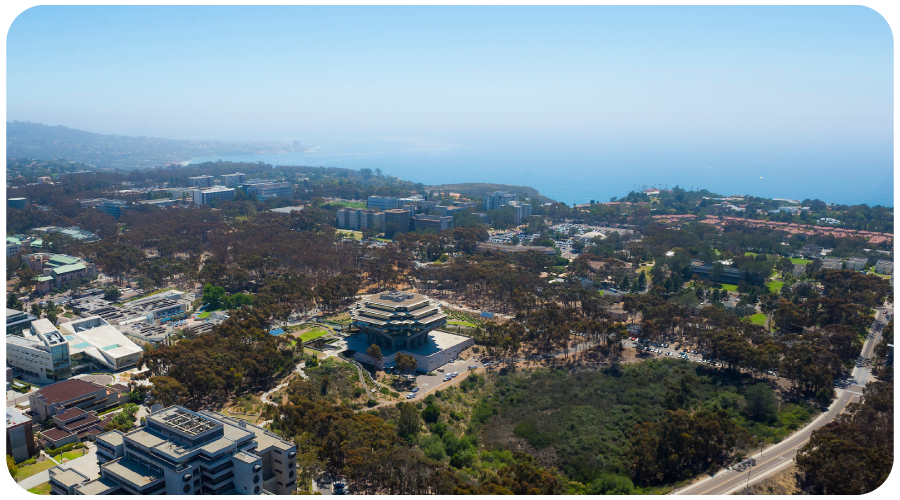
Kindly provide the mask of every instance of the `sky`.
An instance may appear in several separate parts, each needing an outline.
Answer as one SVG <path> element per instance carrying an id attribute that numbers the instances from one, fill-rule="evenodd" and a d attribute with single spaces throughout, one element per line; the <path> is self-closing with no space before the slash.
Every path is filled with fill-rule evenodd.
<path id="1" fill-rule="evenodd" d="M 634 162 L 659 162 L 677 152 L 682 163 L 745 160 L 780 168 L 799 168 L 813 176 L 821 163 L 893 175 L 893 33 L 879 13 L 863 7 L 179 7 L 41 6 L 25 11 L 13 22 L 7 37 L 7 119 L 66 126 L 106 134 L 230 140 L 367 140 L 405 142 L 433 152 L 471 147 L 508 151 L 565 151 L 568 156 L 629 158 Z"/>

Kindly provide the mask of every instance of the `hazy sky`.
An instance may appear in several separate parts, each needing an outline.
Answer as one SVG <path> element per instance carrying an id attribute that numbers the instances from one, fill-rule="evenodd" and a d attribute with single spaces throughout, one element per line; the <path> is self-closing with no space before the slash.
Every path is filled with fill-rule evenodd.
<path id="1" fill-rule="evenodd" d="M 892 34 L 881 15 L 865 7 L 512 7 L 48 7 L 31 8 L 16 19 L 8 34 L 8 119 L 65 125 L 94 132 L 179 138 L 253 139 L 418 137 L 443 143 L 539 140 L 573 145 L 599 138 L 628 147 L 658 149 L 695 141 L 726 151 L 733 142 L 746 149 L 826 145 L 852 151 L 892 148 Z"/>

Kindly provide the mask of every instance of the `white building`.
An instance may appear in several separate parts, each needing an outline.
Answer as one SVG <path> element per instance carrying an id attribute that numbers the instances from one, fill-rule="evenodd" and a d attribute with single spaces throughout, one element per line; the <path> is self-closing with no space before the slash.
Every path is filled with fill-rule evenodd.
<path id="1" fill-rule="evenodd" d="M 399 200 L 395 197 L 391 197 L 369 196 L 367 202 L 367 208 L 371 210 L 385 211 L 395 209 L 399 207 Z"/>
<path id="2" fill-rule="evenodd" d="M 263 201 L 269 198 L 275 197 L 292 198 L 292 182 L 259 182 L 245 186 L 247 192 L 256 195 L 258 201 Z"/>
<path id="3" fill-rule="evenodd" d="M 251 495 L 268 494 L 288 495 L 297 490 L 296 446 L 260 427 L 207 411 L 193 412 L 177 405 L 147 415 L 145 426 L 127 432 L 111 431 L 97 436 L 97 457 L 100 464 L 100 477 L 92 480 L 88 478 L 58 481 L 51 471 L 51 488 L 58 494 L 123 494 L 144 495 L 155 494 L 178 495 L 213 494 Z"/>
<path id="4" fill-rule="evenodd" d="M 885 260 L 878 260 L 875 265 L 875 272 L 879 274 L 888 275 L 892 275 L 893 269 L 893 262 Z"/>
<path id="5" fill-rule="evenodd" d="M 483 199 L 485 210 L 498 210 L 504 206 L 508 205 L 509 203 L 517 200 L 517 194 L 512 193 L 497 191 L 496 192 L 490 193 Z"/>
<path id="6" fill-rule="evenodd" d="M 143 349 L 129 339 L 125 335 L 98 316 L 94 316 L 61 324 L 60 329 L 69 343 L 70 355 L 73 369 L 86 368 L 90 365 L 116 371 L 135 366 L 143 353 Z"/>
<path id="7" fill-rule="evenodd" d="M 246 175 L 240 172 L 232 174 L 222 175 L 221 178 L 223 185 L 227 187 L 235 187 L 242 184 L 246 181 Z"/>
<path id="8" fill-rule="evenodd" d="M 212 176 L 204 175 L 205 176 L 189 177 L 189 183 L 193 186 L 200 188 L 205 188 L 212 187 L 214 180 Z"/>
<path id="9" fill-rule="evenodd" d="M 27 330 L 22 330 L 21 334 L 17 335 L 7 334 L 6 338 L 7 352 L 7 363 L 16 371 L 38 378 L 42 383 L 46 383 L 67 378 L 71 375 L 71 365 L 68 341 L 47 319 L 35 319 Z"/>
<path id="10" fill-rule="evenodd" d="M 227 188 L 219 186 L 207 189 L 197 189 L 192 191 L 193 202 L 198 205 L 205 205 L 215 200 L 219 202 L 230 201 L 234 199 L 234 188 Z"/>

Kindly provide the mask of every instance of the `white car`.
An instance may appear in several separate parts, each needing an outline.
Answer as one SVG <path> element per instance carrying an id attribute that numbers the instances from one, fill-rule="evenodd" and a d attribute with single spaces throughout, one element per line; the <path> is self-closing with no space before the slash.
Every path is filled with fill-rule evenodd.
<path id="1" fill-rule="evenodd" d="M 454 378 L 458 376 L 460 374 L 457 372 L 453 372 L 451 375 L 451 377 L 455 377 Z"/>
<path id="2" fill-rule="evenodd" d="M 411 399 L 415 397 L 416 397 L 416 395 L 415 393 L 411 393 L 406 396 L 407 399 Z"/>

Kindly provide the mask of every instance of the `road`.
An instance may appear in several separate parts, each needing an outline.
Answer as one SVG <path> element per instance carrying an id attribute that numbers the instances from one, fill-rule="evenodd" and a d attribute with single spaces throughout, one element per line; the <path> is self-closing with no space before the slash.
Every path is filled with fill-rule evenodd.
<path id="1" fill-rule="evenodd" d="M 746 471 L 726 470 L 714 476 L 677 491 L 675 494 L 704 495 L 726 495 L 753 484 L 779 471 L 793 463 L 794 457 L 810 438 L 812 432 L 831 422 L 852 402 L 857 402 L 862 394 L 862 390 L 868 380 L 872 368 L 865 366 L 854 369 L 849 384 L 842 389 L 836 389 L 837 397 L 827 411 L 815 419 L 809 424 L 780 443 L 771 446 L 762 452 L 751 457 L 757 460 L 756 465 Z M 876 320 L 862 349 L 861 356 L 870 360 L 875 347 L 880 340 L 882 328 L 894 311 L 889 307 L 876 309 Z"/>
<path id="2" fill-rule="evenodd" d="M 809 439 L 812 432 L 832 421 L 852 401 L 859 398 L 859 393 L 854 391 L 838 389 L 838 396 L 832 404 L 828 411 L 822 414 L 805 427 L 780 443 L 769 447 L 762 452 L 748 457 L 757 459 L 757 465 L 744 472 L 733 470 L 725 470 L 712 477 L 675 492 L 679 495 L 727 495 L 747 486 L 749 478 L 749 484 L 753 484 L 773 473 L 777 472 L 791 464 L 797 452 Z"/>

